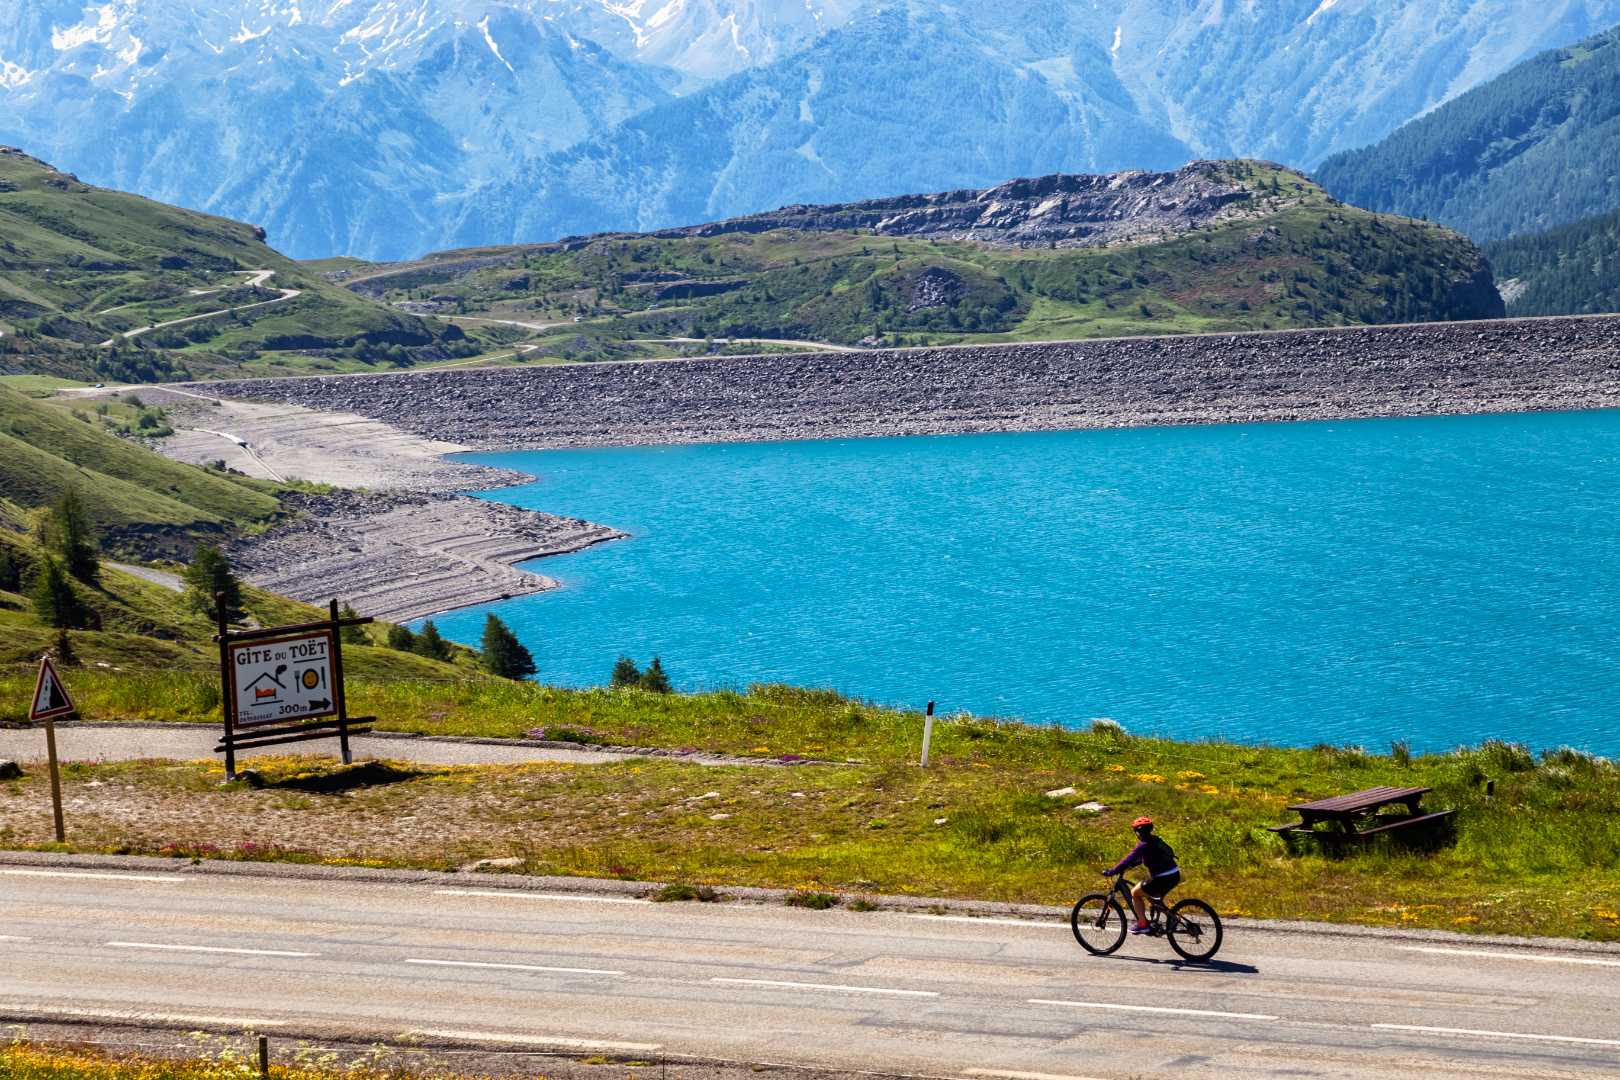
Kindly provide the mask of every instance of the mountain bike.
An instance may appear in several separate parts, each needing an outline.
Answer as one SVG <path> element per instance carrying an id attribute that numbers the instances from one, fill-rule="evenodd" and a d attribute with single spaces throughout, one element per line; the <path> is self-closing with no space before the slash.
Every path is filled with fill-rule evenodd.
<path id="1" fill-rule="evenodd" d="M 1220 918 L 1213 908 L 1202 900 L 1186 898 L 1167 909 L 1159 899 L 1148 896 L 1148 936 L 1165 937 L 1174 951 L 1188 961 L 1198 962 L 1210 960 L 1221 946 L 1223 934 Z M 1077 901 L 1071 913 L 1071 927 L 1078 943 L 1091 954 L 1103 957 L 1116 951 L 1125 940 L 1130 923 L 1131 899 L 1129 884 L 1121 874 L 1113 883 L 1109 892 L 1088 894 Z"/>

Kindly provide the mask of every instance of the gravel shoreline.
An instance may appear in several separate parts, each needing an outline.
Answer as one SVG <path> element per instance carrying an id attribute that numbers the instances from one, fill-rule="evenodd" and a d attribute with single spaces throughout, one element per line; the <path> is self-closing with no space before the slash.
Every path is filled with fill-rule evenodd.
<path id="1" fill-rule="evenodd" d="M 490 450 L 1037 430 L 1580 409 L 1620 406 L 1620 315 L 1254 333 L 685 360 L 208 383 L 209 392 L 243 400 L 280 402 L 358 414 L 424 437 Z"/>

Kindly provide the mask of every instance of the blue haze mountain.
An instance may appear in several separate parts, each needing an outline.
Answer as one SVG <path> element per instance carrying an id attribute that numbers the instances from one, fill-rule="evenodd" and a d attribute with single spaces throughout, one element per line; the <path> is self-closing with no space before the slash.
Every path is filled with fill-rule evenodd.
<path id="1" fill-rule="evenodd" d="M 1392 0 L 649 0 L 29 0 L 0 7 L 0 137 L 99 183 L 264 225 L 277 245 L 298 257 L 345 253 L 390 259 L 452 244 L 537 240 L 616 227 L 660 227 L 784 206 L 992 184 L 1020 174 L 1170 168 L 1196 157 L 1257 156 L 1309 167 L 1335 151 L 1368 143 L 1532 55 L 1620 22 L 1620 0 L 1458 0 L 1422 5 Z"/>

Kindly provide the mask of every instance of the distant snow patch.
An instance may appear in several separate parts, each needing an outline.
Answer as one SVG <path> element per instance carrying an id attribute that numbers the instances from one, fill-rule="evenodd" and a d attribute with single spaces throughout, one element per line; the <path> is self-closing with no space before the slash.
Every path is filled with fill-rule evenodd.
<path id="1" fill-rule="evenodd" d="M 245 44 L 266 36 L 271 32 L 271 27 L 267 26 L 262 30 L 256 32 L 248 30 L 244 20 L 240 25 L 240 31 L 229 40 L 236 44 Z"/>
<path id="2" fill-rule="evenodd" d="M 51 37 L 52 47 L 58 51 L 68 51 L 87 44 L 107 44 L 118 27 L 118 12 L 115 4 L 109 3 L 98 8 L 88 10 L 96 12 L 95 23 L 87 22 L 65 29 L 53 27 Z"/>
<path id="3" fill-rule="evenodd" d="M 1115 27 L 1112 44 L 1109 51 L 1111 56 L 1116 57 L 1122 45 L 1122 23 Z M 1327 0 L 1330 4 L 1333 0 Z"/>
<path id="4" fill-rule="evenodd" d="M 1340 0 L 1321 0 L 1315 10 L 1306 18 L 1306 26 L 1312 25 L 1316 19 L 1336 6 Z"/>
<path id="5" fill-rule="evenodd" d="M 490 17 L 486 15 L 478 25 L 489 48 L 496 58 L 511 72 L 515 75 L 515 69 L 504 57 L 489 28 Z"/>
<path id="6" fill-rule="evenodd" d="M 34 73 L 10 61 L 0 61 L 0 87 L 8 89 L 14 89 L 25 85 L 32 80 Z"/>

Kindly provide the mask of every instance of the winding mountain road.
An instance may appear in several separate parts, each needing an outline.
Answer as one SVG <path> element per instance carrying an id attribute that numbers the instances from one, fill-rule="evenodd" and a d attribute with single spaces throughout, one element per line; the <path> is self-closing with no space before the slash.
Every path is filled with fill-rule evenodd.
<path id="1" fill-rule="evenodd" d="M 15 855 L 0 868 L 0 923 L 7 962 L 0 971 L 0 1019 L 23 1022 L 77 1021 L 267 1031 L 277 1038 L 451 1039 L 479 1046 L 626 1055 L 651 1061 L 689 1056 L 979 1080 L 1070 1080 L 1151 1076 L 1242 1077 L 1611 1078 L 1620 1072 L 1620 952 L 1400 935 L 1233 930 L 1217 963 L 1205 966 L 1178 963 L 1161 941 L 1132 939 L 1114 959 L 1085 957 L 1062 922 L 721 904 L 652 904 L 622 892 L 522 891 L 496 876 L 464 875 L 380 881 L 300 869 L 144 862 L 140 871 L 45 866 Z"/>
<path id="2" fill-rule="evenodd" d="M 292 289 L 280 289 L 280 296 L 269 300 L 226 308 L 211 312 L 170 320 L 132 329 L 118 334 L 100 343 L 100 347 L 110 347 L 120 340 L 127 341 L 154 331 L 192 323 L 236 312 L 248 311 L 286 302 L 301 296 L 304 290 Z M 261 287 L 276 274 L 273 270 L 236 271 L 250 276 L 244 284 L 245 287 Z M 194 290 L 188 295 L 199 296 L 225 290 Z"/>

